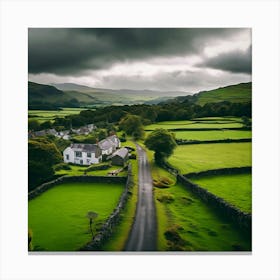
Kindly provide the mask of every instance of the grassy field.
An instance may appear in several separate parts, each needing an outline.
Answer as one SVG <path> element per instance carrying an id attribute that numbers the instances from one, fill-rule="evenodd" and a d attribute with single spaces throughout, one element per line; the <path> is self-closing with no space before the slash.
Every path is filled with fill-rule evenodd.
<path id="1" fill-rule="evenodd" d="M 170 164 L 179 170 L 183 174 L 192 172 L 196 172 L 213 169 L 234 167 L 251 166 L 252 162 L 251 153 L 251 143 L 220 143 L 218 144 L 210 144 L 188 145 L 183 145 L 179 146 L 175 149 L 174 153 L 168 160 Z"/>
<path id="2" fill-rule="evenodd" d="M 241 83 L 243 84 L 229 86 L 221 88 L 216 89 L 202 93 L 198 94 L 198 99 L 196 103 L 200 105 L 203 105 L 207 103 L 216 102 L 226 101 L 235 102 L 247 102 L 251 101 L 252 95 L 252 83 Z"/>
<path id="3" fill-rule="evenodd" d="M 47 121 L 49 120 L 53 120 L 57 117 L 63 117 L 67 115 L 78 114 L 83 110 L 87 110 L 86 109 L 78 108 L 62 108 L 62 110 L 30 110 L 28 111 L 29 119 L 33 119 L 38 121 L 41 122 Z"/>
<path id="4" fill-rule="evenodd" d="M 208 128 L 212 129 L 215 128 L 219 129 L 226 128 L 238 128 L 242 127 L 242 124 L 238 122 L 232 122 L 228 121 L 226 122 L 218 121 L 220 122 L 204 121 L 170 121 L 166 122 L 161 122 L 145 126 L 145 130 L 154 130 L 160 128 L 172 130 L 173 129 L 195 129 L 202 128 L 206 129 Z"/>
<path id="5" fill-rule="evenodd" d="M 209 130 L 211 131 L 178 131 L 174 132 L 175 136 L 176 139 L 191 140 L 198 140 L 203 141 L 208 140 L 212 140 L 233 139 L 237 139 L 252 138 L 252 133 L 251 131 L 243 130 L 223 130 L 213 131 Z"/>
<path id="6" fill-rule="evenodd" d="M 233 225 L 221 217 L 204 203 L 196 197 L 182 185 L 176 182 L 175 177 L 156 165 L 153 160 L 153 152 L 147 150 L 152 169 L 152 175 L 155 180 L 161 177 L 170 177 L 175 183 L 169 188 L 162 189 L 158 188 L 154 188 L 158 225 L 158 251 L 178 250 L 191 251 L 232 251 L 236 250 L 247 251 L 251 251 L 251 244 L 250 237 L 243 234 Z"/>
<path id="7" fill-rule="evenodd" d="M 229 175 L 209 176 L 205 176 L 198 178 L 192 179 L 190 180 L 211 192 L 216 195 L 222 198 L 226 201 L 235 206 L 244 212 L 251 213 L 252 209 L 252 178 L 251 174 L 236 174 L 234 175 Z"/>
<path id="8" fill-rule="evenodd" d="M 77 250 L 91 240 L 91 234 L 89 228 L 89 221 L 86 216 L 89 211 L 93 211 L 99 214 L 94 224 L 94 232 L 102 225 L 116 206 L 119 200 L 121 194 L 124 189 L 124 185 L 118 184 L 88 183 L 68 183 L 54 187 L 28 203 L 28 227 L 33 231 L 33 238 L 32 242 L 35 250 L 58 251 L 73 251 Z"/>

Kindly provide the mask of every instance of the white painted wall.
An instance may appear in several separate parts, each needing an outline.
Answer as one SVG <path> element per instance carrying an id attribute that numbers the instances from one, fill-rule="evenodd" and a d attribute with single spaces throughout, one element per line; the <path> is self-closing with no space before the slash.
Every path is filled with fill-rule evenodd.
<path id="1" fill-rule="evenodd" d="M 111 147 L 108 149 L 101 149 L 102 151 L 102 155 L 111 155 L 113 152 L 113 148 Z"/>
<path id="2" fill-rule="evenodd" d="M 76 157 L 75 154 L 74 150 L 71 149 L 73 148 L 68 147 L 64 150 L 63 154 L 64 162 L 67 163 L 73 163 L 81 165 L 87 165 L 100 163 L 102 160 L 102 156 L 97 157 L 96 159 L 95 154 L 96 153 L 90 153 L 92 157 L 88 157 L 86 152 L 82 152 L 82 157 Z"/>

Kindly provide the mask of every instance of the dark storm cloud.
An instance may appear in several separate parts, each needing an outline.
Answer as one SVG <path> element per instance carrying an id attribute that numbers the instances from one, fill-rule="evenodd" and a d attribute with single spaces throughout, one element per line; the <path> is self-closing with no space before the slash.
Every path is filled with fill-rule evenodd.
<path id="1" fill-rule="evenodd" d="M 250 74 L 252 70 L 252 47 L 250 46 L 246 51 L 242 51 L 238 50 L 230 52 L 224 53 L 219 54 L 218 56 L 207 59 L 202 63 L 199 64 L 199 66 L 205 66 L 211 68 L 227 71 L 234 73 L 243 73 Z"/>
<path id="2" fill-rule="evenodd" d="M 222 29 L 217 28 L 211 29 L 204 28 L 200 29 L 181 29 L 183 28 L 169 29 L 163 28 L 157 29 L 149 28 L 151 29 L 119 28 L 115 29 L 109 28 L 101 29 L 78 29 L 54 28 L 50 29 L 32 28 L 29 31 L 29 46 L 28 50 L 29 66 L 29 73 L 53 73 L 63 75 L 72 74 L 76 75 L 87 70 L 104 69 L 115 63 L 124 61 L 137 60 L 146 58 L 192 54 L 199 54 L 207 44 L 233 36 L 245 30 L 236 28 L 230 29 L 226 28 Z"/>

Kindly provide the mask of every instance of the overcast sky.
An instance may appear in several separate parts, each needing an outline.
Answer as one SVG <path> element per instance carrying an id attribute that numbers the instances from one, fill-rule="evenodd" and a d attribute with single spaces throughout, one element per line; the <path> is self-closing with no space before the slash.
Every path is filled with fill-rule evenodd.
<path id="1" fill-rule="evenodd" d="M 242 28 L 178 28 L 174 29 L 164 28 L 157 29 L 149 28 L 118 28 L 114 29 L 102 28 L 73 29 L 63 28 L 30 28 L 29 33 L 28 52 L 29 80 L 43 84 L 72 82 L 93 87 L 120 89 L 132 89 L 175 90 L 190 92 L 197 92 L 201 90 L 212 89 L 217 87 L 251 81 L 251 30 Z"/>

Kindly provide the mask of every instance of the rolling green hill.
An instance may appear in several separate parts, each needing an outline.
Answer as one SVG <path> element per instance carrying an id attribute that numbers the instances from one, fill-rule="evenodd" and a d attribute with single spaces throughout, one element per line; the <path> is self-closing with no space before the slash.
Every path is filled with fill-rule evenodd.
<path id="1" fill-rule="evenodd" d="M 187 102 L 194 103 L 199 105 L 203 105 L 207 103 L 215 103 L 224 101 L 228 101 L 234 103 L 250 102 L 252 97 L 252 82 L 242 83 L 219 88 L 212 90 L 199 92 L 193 95 L 183 96 L 179 96 L 175 98 L 169 100 L 163 103 L 169 103 L 176 102 L 183 103 Z"/>
<path id="2" fill-rule="evenodd" d="M 243 83 L 224 87 L 208 91 L 203 91 L 193 95 L 189 95 L 185 92 L 168 91 L 170 92 L 143 90 L 138 90 L 122 89 L 118 90 L 94 88 L 73 84 L 57 84 L 54 86 L 38 84 L 32 82 L 28 82 L 28 102 L 30 109 L 43 109 L 42 106 L 47 108 L 48 106 L 61 107 L 76 107 L 83 106 L 95 108 L 100 107 L 115 105 L 150 104 L 167 103 L 179 102 L 180 103 L 189 102 L 201 105 L 215 102 L 228 101 L 236 103 L 239 102 L 247 102 L 251 101 L 252 87 L 252 83 Z M 172 96 L 178 96 L 173 99 Z"/>
<path id="3" fill-rule="evenodd" d="M 235 85 L 231 85 L 226 87 L 219 88 L 214 90 L 201 92 L 195 95 L 196 99 L 196 103 L 200 105 L 203 105 L 207 103 L 226 101 L 235 102 L 233 103 L 247 102 L 251 101 L 252 95 L 252 84 L 251 82 L 249 83 L 243 83 Z"/>

